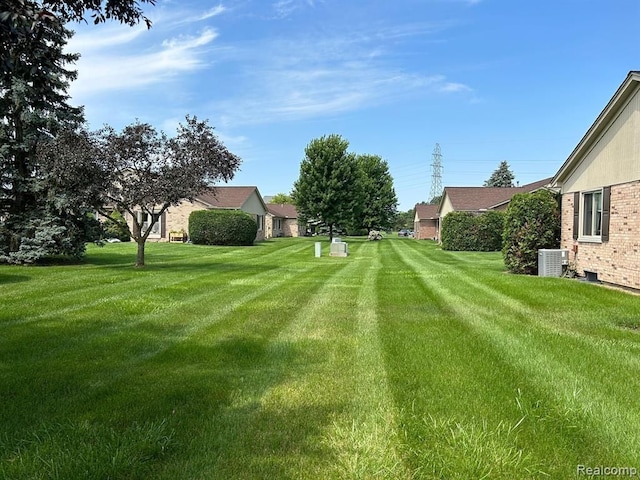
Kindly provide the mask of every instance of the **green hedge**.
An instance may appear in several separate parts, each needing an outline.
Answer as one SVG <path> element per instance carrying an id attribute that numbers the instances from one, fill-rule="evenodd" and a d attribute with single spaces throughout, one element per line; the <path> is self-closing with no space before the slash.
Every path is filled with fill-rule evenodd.
<path id="1" fill-rule="evenodd" d="M 252 216 L 241 211 L 231 210 L 203 210 L 192 212 L 189 217 L 189 236 L 191 241 L 195 244 L 239 246 L 253 245 L 257 232 L 257 224 Z"/>
<path id="2" fill-rule="evenodd" d="M 558 248 L 560 244 L 560 214 L 556 195 L 546 190 L 541 190 L 533 193 L 518 194 L 513 197 L 506 212 L 505 223 L 503 235 L 504 241 L 502 252 L 506 266 L 512 273 L 537 274 L 538 249 Z"/>
<path id="3" fill-rule="evenodd" d="M 502 247 L 502 237 L 505 214 L 500 211 L 491 211 L 477 215 L 467 212 L 452 212 L 443 217 L 441 234 L 442 248 L 446 250 L 465 251 L 500 251 Z"/>

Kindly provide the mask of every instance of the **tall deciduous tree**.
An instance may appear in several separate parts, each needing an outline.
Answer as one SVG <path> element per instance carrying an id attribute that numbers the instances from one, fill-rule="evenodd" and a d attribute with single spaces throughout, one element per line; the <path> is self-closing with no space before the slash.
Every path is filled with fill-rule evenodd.
<path id="1" fill-rule="evenodd" d="M 271 203 L 283 205 L 284 204 L 288 204 L 292 203 L 292 200 L 291 195 L 283 193 L 279 193 L 275 195 L 274 195 L 272 199 L 271 198 Z"/>
<path id="2" fill-rule="evenodd" d="M 98 143 L 101 154 L 98 158 L 103 175 L 107 180 L 104 196 L 98 206 L 100 212 L 107 216 L 111 207 L 128 214 L 133 220 L 132 238 L 138 243 L 136 267 L 144 266 L 145 243 L 157 221 L 168 208 L 186 199 L 190 200 L 216 182 L 231 180 L 241 163 L 241 159 L 229 151 L 215 135 L 206 121 L 198 121 L 196 117 L 186 116 L 186 123 L 179 125 L 176 137 L 169 138 L 162 132 L 158 133 L 151 125 L 137 122 L 126 127 L 119 133 L 107 126 L 98 135 Z"/>
<path id="3" fill-rule="evenodd" d="M 404 212 L 397 212 L 394 223 L 394 227 L 396 230 L 405 229 L 412 229 L 414 224 L 415 212 L 415 207 Z"/>
<path id="4" fill-rule="evenodd" d="M 0 22 L 21 22 L 25 20 L 34 25 L 42 21 L 49 21 L 53 19 L 59 19 L 63 22 L 86 20 L 88 14 L 96 24 L 113 19 L 132 26 L 143 20 L 149 28 L 152 22 L 144 16 L 140 4 L 145 4 L 155 5 L 156 0 L 17 0 L 0 0 Z"/>
<path id="5" fill-rule="evenodd" d="M 340 225 L 345 225 L 353 219 L 353 211 L 358 208 L 360 204 L 358 178 L 359 180 L 358 168 L 355 155 L 347 152 L 348 142 L 339 135 L 333 134 L 310 141 L 305 150 L 305 157 L 301 163 L 299 179 L 295 182 L 292 194 L 293 200 L 300 214 L 305 218 L 319 220 L 328 226 L 330 242 L 332 240 L 334 228 Z"/>
<path id="6" fill-rule="evenodd" d="M 515 177 L 506 161 L 502 161 L 498 167 L 486 181 L 485 181 L 483 186 L 488 187 L 514 187 L 514 182 Z"/>
<path id="7" fill-rule="evenodd" d="M 357 162 L 360 175 L 361 189 L 360 187 L 361 205 L 360 224 L 369 232 L 373 229 L 387 229 L 393 225 L 398 201 L 393 185 L 393 179 L 389 172 L 387 162 L 377 155 L 357 155 Z"/>

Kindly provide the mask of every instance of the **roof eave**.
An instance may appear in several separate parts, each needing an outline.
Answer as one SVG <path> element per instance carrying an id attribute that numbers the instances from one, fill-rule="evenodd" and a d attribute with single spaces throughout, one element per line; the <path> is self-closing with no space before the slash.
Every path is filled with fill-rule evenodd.
<path id="1" fill-rule="evenodd" d="M 583 157 L 582 155 L 607 127 L 612 119 L 617 113 L 621 105 L 625 103 L 640 87 L 640 71 L 630 71 L 626 78 L 620 86 L 602 111 L 558 171 L 551 181 L 550 186 L 557 187 L 567 178 Z"/>

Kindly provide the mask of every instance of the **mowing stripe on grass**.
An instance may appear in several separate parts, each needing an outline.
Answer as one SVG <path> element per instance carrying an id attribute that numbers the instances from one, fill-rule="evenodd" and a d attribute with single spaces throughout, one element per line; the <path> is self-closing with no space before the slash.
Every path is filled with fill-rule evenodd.
<path id="1" fill-rule="evenodd" d="M 279 320 L 281 328 L 273 332 L 264 345 L 259 366 L 251 363 L 237 373 L 241 378 L 233 389 L 226 404 L 204 426 L 201 441 L 206 441 L 212 448 L 208 455 L 198 452 L 195 444 L 193 455 L 209 469 L 215 469 L 219 478 L 327 478 L 326 471 L 333 466 L 333 454 L 323 441 L 323 433 L 337 413 L 343 409 L 347 400 L 335 394 L 338 388 L 328 386 L 338 380 L 334 373 L 337 342 L 343 343 L 344 318 L 332 318 L 330 311 L 340 312 L 339 304 L 344 301 L 344 294 L 333 285 L 341 282 L 358 264 L 341 259 L 322 259 L 312 263 L 324 278 L 322 283 L 315 282 L 292 284 L 283 286 L 290 295 L 286 317 Z M 250 335 L 257 325 L 265 321 L 263 312 L 246 304 L 247 311 L 253 312 L 255 327 L 243 325 L 244 336 Z M 163 474 L 163 478 L 174 478 L 179 471 L 170 470 Z"/>
<path id="2" fill-rule="evenodd" d="M 378 300 L 376 292 L 376 283 L 380 280 L 381 268 L 379 254 L 370 255 L 371 260 L 362 266 L 358 274 L 363 276 L 358 295 L 357 308 L 354 313 L 357 328 L 354 334 L 354 352 L 352 374 L 355 383 L 352 394 L 352 406 L 345 414 L 336 419 L 327 435 L 327 442 L 337 452 L 340 469 L 340 478 L 361 479 L 374 478 L 385 478 L 394 479 L 411 478 L 410 472 L 406 469 L 397 447 L 402 442 L 398 435 L 398 417 L 388 383 L 386 370 L 382 355 L 378 330 Z M 377 251 L 380 243 L 371 244 L 359 254 L 364 256 L 373 250 Z"/>
<path id="3" fill-rule="evenodd" d="M 594 384 L 588 380 L 593 378 L 593 371 L 587 376 L 582 373 L 582 364 L 571 365 L 571 358 L 590 358 L 595 353 L 584 341 L 576 347 L 574 354 L 569 354 L 566 347 L 574 342 L 568 341 L 554 342 L 554 336 L 548 332 L 549 324 L 536 319 L 536 314 L 516 299 L 495 290 L 487 284 L 476 284 L 470 277 L 456 270 L 452 281 L 433 282 L 426 278 L 421 279 L 429 289 L 443 298 L 447 298 L 450 311 L 456 318 L 472 327 L 479 337 L 493 346 L 511 369 L 519 369 L 527 382 L 535 385 L 534 389 L 544 394 L 557 407 L 550 407 L 557 412 L 543 413 L 527 407 L 521 408 L 526 420 L 523 426 L 538 429 L 541 422 L 559 422 L 573 443 L 577 437 L 583 445 L 591 445 L 597 450 L 590 454 L 590 461 L 606 463 L 608 459 L 615 457 L 632 461 L 640 446 L 635 432 L 631 433 L 628 428 L 637 416 L 638 401 L 632 406 L 627 402 L 621 403 L 618 395 L 612 398 L 611 393 L 621 379 Z M 424 258 L 415 251 L 411 252 L 395 249 L 406 265 L 416 265 Z M 561 350 L 554 350 L 554 343 L 559 343 Z M 495 305 L 501 305 L 501 313 L 497 313 Z M 634 377 L 628 377 L 625 381 L 634 381 Z"/>

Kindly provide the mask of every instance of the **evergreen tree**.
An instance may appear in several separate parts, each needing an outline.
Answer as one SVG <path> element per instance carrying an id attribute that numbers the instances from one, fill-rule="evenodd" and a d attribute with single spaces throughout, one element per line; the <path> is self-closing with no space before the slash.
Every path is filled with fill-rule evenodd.
<path id="1" fill-rule="evenodd" d="M 60 254 L 80 256 L 84 251 L 84 242 L 96 237 L 96 220 L 88 215 L 87 201 L 75 202 L 92 190 L 86 184 L 93 176 L 75 175 L 88 165 L 84 160 L 77 166 L 76 161 L 87 153 L 79 127 L 83 122 L 82 109 L 69 105 L 67 91 L 70 82 L 76 78 L 76 72 L 68 67 L 78 59 L 78 55 L 64 52 L 64 47 L 73 33 L 63 25 L 69 21 L 80 21 L 89 13 L 96 24 L 110 18 L 131 25 L 143 20 L 150 26 L 150 22 L 142 14 L 138 3 L 154 4 L 156 0 L 105 0 L 0 0 L 0 260 L 18 263 L 33 262 L 43 257 Z M 64 147 L 71 135 L 82 141 L 80 146 L 71 149 Z M 56 145 L 57 138 L 64 131 L 67 139 Z M 77 191 L 78 181 L 85 184 Z M 57 155 L 53 161 L 51 151 Z M 60 156 L 64 151 L 66 158 Z"/>
<path id="2" fill-rule="evenodd" d="M 360 210 L 359 179 L 358 168 L 355 155 L 347 152 L 348 141 L 335 134 L 311 140 L 305 149 L 305 157 L 301 163 L 299 179 L 295 182 L 292 198 L 302 218 L 319 220 L 329 227 L 329 239 L 332 240 L 334 227 L 348 225 L 354 217 L 354 211 Z"/>
<path id="3" fill-rule="evenodd" d="M 485 181 L 483 186 L 488 187 L 514 187 L 514 181 L 515 177 L 506 161 L 502 161 L 498 167 L 486 181 Z"/>
<path id="4" fill-rule="evenodd" d="M 443 194 L 439 194 L 441 195 L 437 195 L 430 199 L 430 200 L 427 204 L 435 205 L 439 205 L 443 197 Z"/>
<path id="5" fill-rule="evenodd" d="M 0 33 L 1 67 L 0 94 L 0 216 L 3 220 L 0 226 L 0 258 L 6 261 L 31 262 L 42 256 L 58 254 L 77 254 L 78 243 L 84 243 L 74 236 L 81 233 L 84 213 L 75 218 L 66 206 L 51 202 L 44 169 L 38 152 L 64 129 L 75 129 L 83 122 L 82 109 L 69 106 L 66 92 L 69 82 L 76 78 L 76 72 L 68 69 L 67 65 L 77 60 L 78 55 L 64 53 L 63 48 L 72 33 L 55 18 L 33 23 L 30 19 L 17 17 L 11 22 L 3 18 Z"/>

